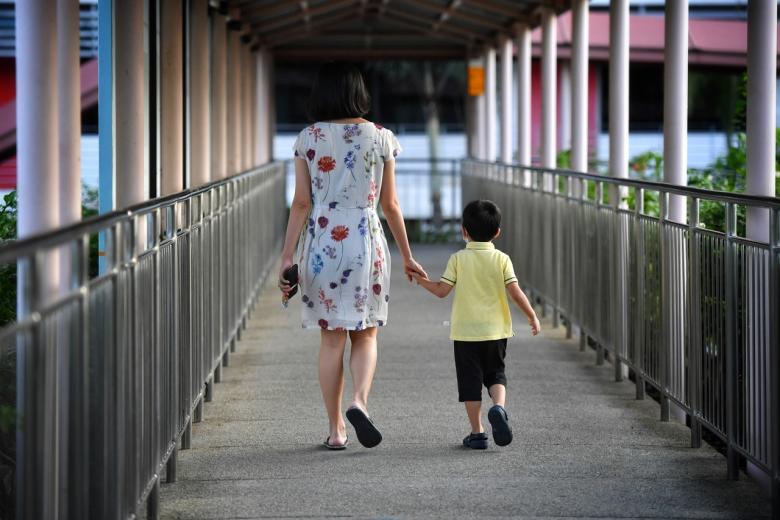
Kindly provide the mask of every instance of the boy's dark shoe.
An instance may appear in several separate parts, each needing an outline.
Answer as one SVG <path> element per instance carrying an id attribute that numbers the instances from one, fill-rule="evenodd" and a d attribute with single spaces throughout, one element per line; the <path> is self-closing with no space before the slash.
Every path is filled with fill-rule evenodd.
<path id="1" fill-rule="evenodd" d="M 512 430 L 508 422 L 508 416 L 505 409 L 499 405 L 495 405 L 488 411 L 488 419 L 491 424 L 494 441 L 498 446 L 505 446 L 511 443 L 513 438 Z"/>
<path id="2" fill-rule="evenodd" d="M 463 443 L 464 447 L 472 449 L 486 449 L 488 445 L 488 437 L 486 433 L 472 433 L 463 438 Z"/>

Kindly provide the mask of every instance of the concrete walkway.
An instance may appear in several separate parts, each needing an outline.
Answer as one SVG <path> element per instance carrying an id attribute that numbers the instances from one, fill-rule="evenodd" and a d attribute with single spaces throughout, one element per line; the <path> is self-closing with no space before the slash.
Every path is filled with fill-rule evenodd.
<path id="1" fill-rule="evenodd" d="M 194 426 L 192 448 L 179 454 L 179 482 L 162 486 L 162 518 L 399 518 L 422 517 L 451 518 L 484 517 L 543 518 L 768 518 L 770 500 L 746 475 L 737 482 L 725 480 L 726 459 L 708 446 L 689 449 L 689 430 L 678 422 L 660 423 L 658 404 L 651 400 L 635 401 L 633 384 L 613 382 L 611 366 L 595 367 L 593 352 L 579 353 L 576 340 L 564 340 L 564 330 L 546 329 L 540 337 L 531 339 L 523 316 L 515 312 L 516 337 L 511 340 L 507 358 L 509 412 L 516 440 L 504 449 L 492 445 L 483 452 L 465 450 L 459 445 L 469 426 L 457 397 L 451 347 L 444 321 L 448 319 L 450 300 L 441 301 L 402 279 L 396 254 L 389 324 L 380 334 L 379 364 L 369 410 L 386 439 L 377 449 L 363 449 L 350 428 L 350 446 L 345 452 L 329 452 L 320 446 L 328 431 L 317 380 L 318 332 L 299 329 L 298 297 L 286 312 L 280 308 L 278 292 L 272 287 L 265 291 L 248 328 L 205 411 L 204 421 Z M 434 277 L 440 275 L 451 247 L 416 247 L 416 255 Z"/>

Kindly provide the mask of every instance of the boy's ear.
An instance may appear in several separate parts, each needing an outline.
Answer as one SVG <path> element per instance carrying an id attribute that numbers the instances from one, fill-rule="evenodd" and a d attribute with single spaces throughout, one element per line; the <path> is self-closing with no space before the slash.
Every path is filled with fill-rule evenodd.
<path id="1" fill-rule="evenodd" d="M 467 240 L 471 240 L 471 238 L 467 231 L 466 231 L 465 227 L 461 225 L 462 234 Z"/>
<path id="2" fill-rule="evenodd" d="M 501 234 L 501 228 L 498 228 L 498 229 L 496 233 L 493 238 L 493 240 L 498 239 Z"/>

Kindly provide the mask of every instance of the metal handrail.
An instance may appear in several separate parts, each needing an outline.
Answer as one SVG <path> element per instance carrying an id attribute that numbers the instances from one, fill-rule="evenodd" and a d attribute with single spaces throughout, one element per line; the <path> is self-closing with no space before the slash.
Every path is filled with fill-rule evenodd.
<path id="1" fill-rule="evenodd" d="M 644 189 L 650 191 L 662 191 L 674 195 L 699 198 L 717 202 L 732 203 L 757 207 L 772 208 L 780 208 L 780 198 L 745 194 L 738 194 L 716 190 L 711 190 L 688 186 L 681 186 L 663 182 L 613 177 L 566 169 L 547 168 L 536 166 L 527 166 L 516 164 L 506 164 L 474 159 L 466 159 L 469 163 L 489 166 L 498 172 L 503 168 L 510 168 L 515 171 L 522 172 L 529 172 L 533 174 L 549 174 L 618 186 Z"/>
<path id="2" fill-rule="evenodd" d="M 226 179 L 81 222 L 68 227 L 1 246 L 0 264 L 16 263 L 20 292 L 17 322 L 0 329 L 0 350 L 17 352 L 17 518 L 135 518 L 145 504 L 149 519 L 159 514 L 160 481 L 175 482 L 177 452 L 190 447 L 192 423 L 201 420 L 203 401 L 209 401 L 248 318 L 261 287 L 276 257 L 285 226 L 284 163 L 272 163 Z M 105 240 L 105 270 L 97 277 L 88 276 L 89 238 L 99 233 Z M 57 285 L 47 278 L 64 263 L 74 267 Z"/>
<path id="3" fill-rule="evenodd" d="M 643 399 L 648 385 L 660 395 L 661 420 L 668 421 L 673 411 L 686 416 L 691 428 L 691 447 L 700 447 L 704 428 L 726 443 L 728 477 L 736 480 L 742 458 L 766 473 L 771 482 L 774 515 L 780 514 L 780 295 L 780 199 L 728 193 L 629 179 L 612 178 L 572 171 L 469 160 L 462 161 L 463 201 L 480 198 L 493 199 L 503 211 L 503 232 L 497 243 L 514 261 L 519 280 L 546 311 L 551 308 L 554 327 L 564 320 L 570 338 L 576 325 L 580 332 L 580 350 L 593 345 L 598 365 L 611 358 L 616 382 L 630 374 L 636 384 L 636 399 Z M 769 215 L 769 242 L 737 237 L 737 206 L 765 208 Z M 725 233 L 700 227 L 699 206 L 706 200 L 726 205 Z M 604 185 L 635 191 L 635 208 L 604 202 Z M 686 198 L 687 217 L 683 223 L 669 219 L 669 194 Z M 659 192 L 660 213 L 656 216 L 644 212 L 642 192 Z M 582 181 L 561 191 L 557 180 L 561 177 Z M 596 183 L 595 201 L 588 199 L 584 181 Z"/>

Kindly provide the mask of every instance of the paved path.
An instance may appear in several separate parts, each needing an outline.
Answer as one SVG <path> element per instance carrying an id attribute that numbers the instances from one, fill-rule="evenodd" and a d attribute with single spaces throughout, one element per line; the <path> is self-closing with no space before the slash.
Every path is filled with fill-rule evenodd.
<path id="1" fill-rule="evenodd" d="M 483 517 L 547 518 L 761 518 L 769 515 L 769 500 L 747 476 L 736 482 L 725 480 L 725 458 L 707 446 L 697 450 L 689 448 L 689 431 L 683 424 L 658 422 L 659 408 L 653 400 L 635 401 L 633 384 L 613 382 L 611 366 L 595 367 L 593 352 L 579 353 L 576 341 L 564 339 L 563 330 L 547 330 L 532 340 L 520 314 L 514 314 L 518 336 L 511 340 L 508 355 L 508 408 L 516 439 L 509 447 L 478 452 L 461 449 L 460 442 L 468 430 L 464 411 L 457 399 L 451 347 L 444 321 L 448 319 L 450 301 L 441 301 L 402 280 L 396 255 L 389 325 L 380 334 L 380 360 L 369 408 L 385 439 L 377 449 L 363 449 L 350 429 L 350 446 L 346 452 L 329 452 L 320 447 L 328 430 L 317 381 L 318 333 L 299 329 L 297 304 L 282 312 L 275 289 L 265 290 L 244 337 L 216 389 L 214 401 L 206 405 L 204 421 L 194 426 L 192 448 L 179 454 L 179 482 L 162 486 L 162 518 L 398 518 L 421 517 L 452 518 Z M 441 273 L 450 249 L 443 247 L 421 247 L 415 252 L 434 277 Z"/>

